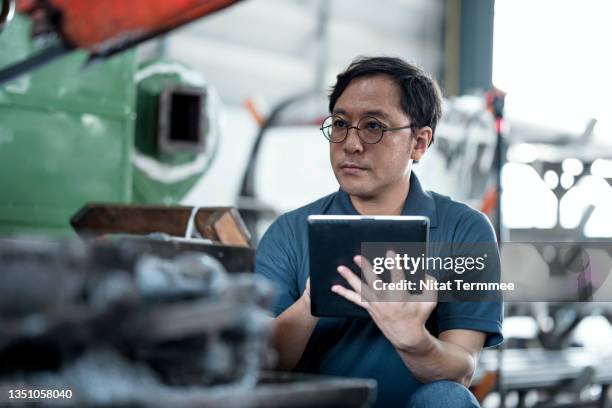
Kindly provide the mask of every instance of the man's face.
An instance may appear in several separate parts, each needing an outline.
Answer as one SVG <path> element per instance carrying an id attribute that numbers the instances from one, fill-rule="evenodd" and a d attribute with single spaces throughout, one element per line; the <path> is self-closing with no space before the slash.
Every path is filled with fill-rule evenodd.
<path id="1" fill-rule="evenodd" d="M 412 160 L 418 160 L 425 149 L 414 148 L 417 144 L 410 128 L 401 130 L 384 132 L 382 140 L 376 144 L 365 144 L 359 138 L 355 129 L 351 129 L 346 139 L 341 143 L 330 143 L 330 158 L 334 173 L 342 189 L 349 194 L 367 199 L 376 197 L 406 180 Z M 406 126 L 412 122 L 402 109 L 400 102 L 400 88 L 386 75 L 375 75 L 355 78 L 348 85 L 337 101 L 332 114 L 336 114 L 352 126 L 356 126 L 360 119 L 366 116 L 374 117 L 386 127 L 392 128 Z"/>

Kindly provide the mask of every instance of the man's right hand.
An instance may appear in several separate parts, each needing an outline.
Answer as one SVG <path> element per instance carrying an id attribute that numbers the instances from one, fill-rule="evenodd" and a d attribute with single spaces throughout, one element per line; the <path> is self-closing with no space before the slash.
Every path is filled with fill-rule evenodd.
<path id="1" fill-rule="evenodd" d="M 310 278 L 308 278 L 306 282 L 305 289 L 301 297 L 302 301 L 306 302 L 309 308 L 311 303 L 310 292 Z"/>
<path id="2" fill-rule="evenodd" d="M 278 362 L 277 367 L 282 370 L 289 370 L 293 369 L 301 357 L 319 318 L 312 316 L 311 311 L 310 284 L 310 279 L 308 278 L 305 286 L 305 290 L 295 303 L 288 308 L 275 319 L 274 345 L 278 355 Z"/>

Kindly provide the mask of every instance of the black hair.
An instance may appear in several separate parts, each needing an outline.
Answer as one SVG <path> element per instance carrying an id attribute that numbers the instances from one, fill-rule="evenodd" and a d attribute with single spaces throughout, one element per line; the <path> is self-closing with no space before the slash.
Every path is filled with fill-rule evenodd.
<path id="1" fill-rule="evenodd" d="M 393 57 L 356 57 L 351 63 L 346 70 L 337 75 L 337 82 L 331 89 L 329 97 L 329 111 L 332 112 L 338 99 L 352 80 L 358 77 L 377 75 L 387 75 L 397 84 L 401 92 L 400 100 L 402 109 L 409 117 L 416 127 L 429 126 L 432 130 L 432 142 L 436 127 L 442 112 L 442 98 L 440 89 L 436 82 L 422 69 L 399 58 Z"/>

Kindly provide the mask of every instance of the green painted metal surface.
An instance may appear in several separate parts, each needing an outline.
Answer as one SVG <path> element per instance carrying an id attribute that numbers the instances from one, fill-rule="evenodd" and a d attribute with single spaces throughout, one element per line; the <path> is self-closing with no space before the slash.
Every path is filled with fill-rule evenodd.
<path id="1" fill-rule="evenodd" d="M 206 96 L 207 101 L 202 108 L 201 115 L 202 133 L 204 134 L 205 146 L 204 152 L 194 151 L 174 153 L 170 154 L 162 152 L 158 149 L 157 138 L 157 128 L 158 96 L 167 87 L 177 85 L 184 85 L 201 89 L 205 94 L 207 91 L 204 81 L 198 73 L 183 65 L 173 61 L 159 60 L 142 64 L 137 73 L 137 112 L 135 142 L 136 151 L 150 157 L 158 169 L 165 168 L 175 171 L 182 167 L 190 167 L 192 171 L 182 171 L 183 176 L 166 179 L 154 177 L 137 166 L 134 167 L 133 201 L 139 203 L 154 203 L 170 204 L 178 202 L 186 195 L 206 171 L 213 162 L 218 146 L 218 132 L 211 128 L 211 116 L 217 116 L 213 113 L 219 105 L 210 94 Z M 198 166 L 191 166 L 194 162 L 202 164 Z"/>
<path id="2" fill-rule="evenodd" d="M 135 57 L 133 52 L 124 53 L 105 62 L 83 69 L 86 54 L 76 52 L 0 87 L 0 234 L 40 233 L 45 234 L 70 234 L 69 219 L 81 206 L 90 201 L 130 202 L 132 197 L 132 171 L 130 156 L 133 147 L 135 92 L 133 79 L 135 68 Z M 0 35 L 0 67 L 21 59 L 32 53 L 35 48 L 30 44 L 28 21 L 18 17 Z"/>
<path id="3" fill-rule="evenodd" d="M 32 234 L 49 235 L 73 235 L 68 219 L 87 202 L 176 204 L 184 197 L 211 164 L 218 145 L 218 128 L 213 137 L 206 135 L 206 152 L 161 153 L 157 149 L 157 103 L 159 94 L 167 85 L 180 84 L 205 88 L 205 83 L 197 73 L 174 61 L 158 61 L 142 65 L 138 71 L 135 52 L 125 52 L 108 60 L 83 69 L 87 55 L 82 52 L 75 52 L 0 87 L 0 235 Z M 29 22 L 18 15 L 0 35 L 0 68 L 19 61 L 36 51 L 29 38 Z M 208 104 L 202 111 L 202 120 L 208 123 Z"/>

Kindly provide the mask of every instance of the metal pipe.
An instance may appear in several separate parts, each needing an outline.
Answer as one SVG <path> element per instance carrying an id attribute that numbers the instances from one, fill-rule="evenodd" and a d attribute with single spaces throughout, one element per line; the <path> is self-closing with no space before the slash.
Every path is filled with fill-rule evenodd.
<path id="1" fill-rule="evenodd" d="M 315 90 L 324 90 L 325 86 L 325 73 L 328 65 L 329 53 L 328 24 L 330 16 L 330 2 L 326 0 L 319 0 L 317 11 L 316 50 L 317 54 L 315 59 L 316 63 L 315 70 Z"/>
<path id="2" fill-rule="evenodd" d="M 14 16 L 15 10 L 15 4 L 14 0 L 2 0 L 2 8 L 0 12 L 0 32 L 2 32 L 8 25 Z"/>

